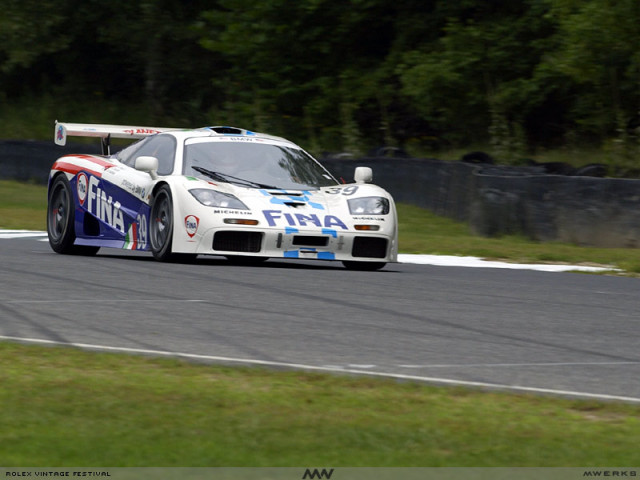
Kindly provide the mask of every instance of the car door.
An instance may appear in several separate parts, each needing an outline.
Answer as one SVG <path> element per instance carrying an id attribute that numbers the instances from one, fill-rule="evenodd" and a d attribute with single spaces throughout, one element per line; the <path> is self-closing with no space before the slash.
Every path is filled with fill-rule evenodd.
<path id="1" fill-rule="evenodd" d="M 118 209 L 122 219 L 117 219 L 118 223 L 117 227 L 124 243 L 122 248 L 144 250 L 148 250 L 148 232 L 151 192 L 155 182 L 149 173 L 135 170 L 135 159 L 141 156 L 152 156 L 158 158 L 158 175 L 167 175 L 172 172 L 175 158 L 176 142 L 171 135 L 155 135 L 127 148 L 117 155 L 120 164 L 105 171 L 103 177 L 105 188 L 114 205 L 113 212 L 114 218 Z"/>

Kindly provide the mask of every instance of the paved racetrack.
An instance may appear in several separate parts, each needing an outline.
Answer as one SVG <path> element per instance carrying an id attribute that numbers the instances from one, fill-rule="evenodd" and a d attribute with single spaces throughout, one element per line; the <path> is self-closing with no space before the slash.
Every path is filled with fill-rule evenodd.
<path id="1" fill-rule="evenodd" d="M 104 249 L 95 257 L 64 256 L 53 253 L 47 243 L 34 238 L 0 240 L 0 339 L 27 339 L 96 346 L 131 352 L 179 353 L 206 360 L 362 372 L 371 375 L 383 374 L 438 383 L 466 384 L 640 402 L 640 279 L 580 274 L 400 264 L 390 265 L 380 272 L 349 272 L 336 263 L 270 260 L 260 267 L 234 266 L 219 257 L 199 257 L 195 264 L 161 264 L 148 255 Z"/>

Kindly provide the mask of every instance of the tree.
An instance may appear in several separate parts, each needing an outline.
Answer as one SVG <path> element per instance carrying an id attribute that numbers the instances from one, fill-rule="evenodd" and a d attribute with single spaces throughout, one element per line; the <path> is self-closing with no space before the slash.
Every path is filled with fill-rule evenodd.
<path id="1" fill-rule="evenodd" d="M 526 0 L 502 6 L 492 2 L 454 2 L 445 8 L 448 15 L 439 38 L 404 54 L 398 70 L 406 96 L 414 102 L 422 115 L 455 143 L 481 141 L 489 134 L 497 141 L 510 141 L 521 135 L 531 112 L 550 92 L 537 73 L 538 64 L 554 42 L 554 27 L 545 16 L 548 7 L 544 0 Z"/>
<path id="2" fill-rule="evenodd" d="M 547 59 L 549 66 L 567 75 L 579 86 L 580 94 L 573 107 L 576 120 L 576 127 L 584 137 L 596 135 L 599 139 L 614 134 L 618 130 L 625 130 L 629 120 L 637 116 L 640 108 L 640 52 L 637 47 L 640 43 L 640 3 L 636 0 L 552 0 L 553 8 L 550 12 L 559 24 L 561 44 L 557 51 Z"/>

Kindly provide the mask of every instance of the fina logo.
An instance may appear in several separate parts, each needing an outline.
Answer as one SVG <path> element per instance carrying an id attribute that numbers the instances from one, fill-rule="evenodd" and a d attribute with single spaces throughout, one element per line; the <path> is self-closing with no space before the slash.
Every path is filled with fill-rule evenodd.
<path id="1" fill-rule="evenodd" d="M 80 204 L 84 206 L 88 190 L 88 181 L 87 177 L 85 173 L 80 173 L 77 177 L 77 193 Z"/>
<path id="2" fill-rule="evenodd" d="M 188 215 L 190 216 L 185 217 L 185 228 L 187 233 L 190 238 L 194 237 L 197 231 L 199 224 L 199 218 L 193 215 Z"/>

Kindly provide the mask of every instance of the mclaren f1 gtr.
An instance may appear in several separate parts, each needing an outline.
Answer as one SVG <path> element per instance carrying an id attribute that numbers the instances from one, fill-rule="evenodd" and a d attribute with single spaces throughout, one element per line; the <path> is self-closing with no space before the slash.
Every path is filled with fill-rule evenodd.
<path id="1" fill-rule="evenodd" d="M 239 262 L 256 262 L 269 258 L 335 260 L 352 269 L 375 270 L 397 260 L 397 216 L 393 198 L 383 189 L 371 183 L 372 173 L 369 167 L 356 167 L 353 184 L 340 183 L 316 160 L 302 148 L 282 138 L 226 126 L 191 129 L 64 123 L 55 123 L 55 144 L 65 145 L 69 136 L 87 136 L 101 139 L 102 155 L 66 155 L 55 161 L 49 175 L 47 223 L 49 243 L 54 251 L 63 254 L 93 255 L 102 247 L 150 251 L 157 260 L 167 261 L 193 258 L 198 255 L 222 255 Z M 127 138 L 137 141 L 111 154 L 111 138 Z"/>

